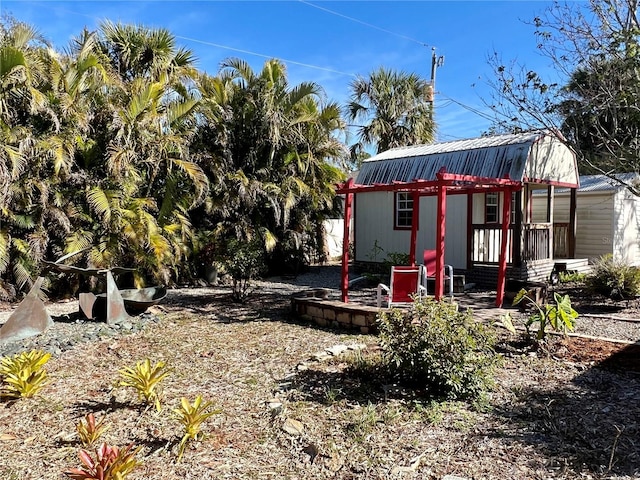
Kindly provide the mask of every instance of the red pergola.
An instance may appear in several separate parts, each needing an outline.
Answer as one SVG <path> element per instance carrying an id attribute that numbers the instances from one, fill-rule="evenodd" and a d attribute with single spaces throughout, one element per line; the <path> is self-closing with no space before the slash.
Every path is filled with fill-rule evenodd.
<path id="1" fill-rule="evenodd" d="M 507 259 L 507 241 L 511 207 L 511 192 L 520 190 L 523 183 L 507 178 L 489 178 L 448 173 L 443 168 L 436 174 L 436 180 L 416 180 L 409 182 L 394 182 L 390 184 L 358 185 L 352 178 L 338 186 L 337 193 L 345 195 L 344 210 L 344 228 L 341 281 L 341 301 L 348 303 L 348 253 L 350 226 L 352 212 L 353 194 L 380 191 L 394 191 L 410 192 L 413 198 L 412 227 L 410 240 L 409 261 L 411 265 L 415 265 L 415 256 L 417 237 L 420 197 L 437 195 L 436 259 L 435 299 L 440 300 L 444 292 L 444 276 L 446 199 L 448 194 L 465 194 L 492 191 L 504 192 L 501 247 L 499 263 L 496 306 L 503 306 Z"/>

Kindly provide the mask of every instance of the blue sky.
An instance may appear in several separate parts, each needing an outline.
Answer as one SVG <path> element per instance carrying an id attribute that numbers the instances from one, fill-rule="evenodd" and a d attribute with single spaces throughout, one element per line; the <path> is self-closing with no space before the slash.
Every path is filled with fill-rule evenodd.
<path id="1" fill-rule="evenodd" d="M 428 79 L 431 72 L 432 47 L 445 61 L 436 74 L 436 106 L 437 138 L 442 141 L 480 136 L 490 125 L 490 121 L 473 111 L 487 112 L 482 99 L 489 101 L 491 91 L 487 84 L 494 77 L 486 58 L 496 50 L 506 62 L 514 60 L 530 68 L 545 71 L 550 61 L 539 56 L 531 20 L 552 3 L 545 1 L 301 1 L 140 1 L 114 0 L 110 1 L 0 0 L 0 10 L 33 25 L 58 48 L 62 48 L 85 27 L 93 31 L 103 19 L 167 28 L 178 37 L 178 42 L 194 51 L 200 69 L 215 75 L 221 61 L 229 57 L 239 57 L 249 62 L 258 71 L 266 58 L 274 57 L 287 61 L 287 68 L 290 82 L 314 81 L 323 86 L 329 98 L 343 104 L 349 97 L 349 84 L 357 74 L 364 76 L 381 66 L 414 72 Z"/>

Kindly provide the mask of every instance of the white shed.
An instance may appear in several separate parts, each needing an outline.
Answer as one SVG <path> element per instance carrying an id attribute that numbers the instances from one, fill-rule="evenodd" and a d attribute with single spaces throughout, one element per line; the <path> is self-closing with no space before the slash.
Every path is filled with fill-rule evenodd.
<path id="1" fill-rule="evenodd" d="M 576 213 L 576 225 L 575 256 L 588 258 L 592 262 L 607 253 L 631 265 L 640 265 L 640 198 L 634 195 L 623 185 L 603 175 L 580 175 L 580 187 L 577 192 Z M 569 221 L 569 201 L 570 197 L 568 189 L 556 189 L 555 201 L 554 230 L 559 233 Z M 533 217 L 534 221 L 540 221 L 546 215 L 546 199 L 540 195 L 534 195 L 532 203 Z M 629 184 L 636 183 L 640 180 L 636 172 L 617 175 L 621 180 Z M 556 257 L 562 256 L 562 238 L 556 238 Z"/>
<path id="2" fill-rule="evenodd" d="M 537 131 L 397 148 L 378 154 L 364 161 L 354 184 L 343 186 L 341 193 L 352 192 L 354 197 L 353 210 L 355 263 L 382 262 L 391 253 L 407 253 L 410 259 L 421 259 L 423 250 L 437 249 L 444 253 L 444 262 L 466 273 L 474 282 L 489 284 L 497 278 L 502 255 L 506 255 L 507 277 L 527 280 L 545 280 L 555 267 L 553 235 L 555 189 L 567 188 L 575 210 L 576 189 L 579 183 L 575 154 L 559 139 L 549 132 Z M 544 192 L 543 201 L 544 218 L 532 218 L 531 199 L 536 191 Z M 569 258 L 573 259 L 573 229 L 570 221 L 565 233 L 569 239 Z M 447 172 L 449 181 L 438 181 L 440 172 Z"/>

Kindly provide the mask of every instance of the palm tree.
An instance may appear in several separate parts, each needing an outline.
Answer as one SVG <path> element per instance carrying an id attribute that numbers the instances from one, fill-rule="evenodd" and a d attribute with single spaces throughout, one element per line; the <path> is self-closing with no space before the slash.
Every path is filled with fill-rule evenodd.
<path id="1" fill-rule="evenodd" d="M 117 80 L 110 84 L 102 104 L 98 105 L 98 118 L 104 123 L 99 126 L 100 135 L 94 149 L 86 152 L 92 154 L 92 160 L 84 162 L 85 179 L 91 182 L 85 190 L 80 226 L 67 240 L 67 251 L 91 246 L 86 253 L 87 262 L 98 267 L 108 267 L 117 264 L 138 266 L 137 283 L 145 283 L 145 278 L 154 277 L 156 281 L 169 282 L 173 268 L 185 254 L 191 233 L 188 210 L 203 200 L 208 188 L 208 181 L 202 169 L 190 159 L 189 144 L 195 125 L 195 115 L 199 101 L 191 95 L 186 87 L 187 76 L 192 70 L 192 57 L 188 51 L 176 48 L 174 38 L 167 31 L 107 23 L 103 24 L 96 55 L 104 57 Z"/>
<path id="2" fill-rule="evenodd" d="M 49 176 L 41 159 L 39 146 L 51 125 L 55 128 L 60 123 L 50 106 L 48 72 L 49 65 L 54 61 L 46 43 L 38 32 L 31 26 L 9 19 L 0 24 L 0 274 L 5 281 L 4 285 L 30 286 L 33 274 L 39 261 L 46 254 L 48 235 L 43 225 L 43 220 L 51 195 Z M 0 294 L 8 292 L 0 286 Z"/>
<path id="3" fill-rule="evenodd" d="M 345 154 L 345 147 L 333 136 L 343 125 L 337 104 L 321 105 L 322 90 L 317 84 L 306 82 L 292 86 L 288 82 L 285 66 L 278 60 L 266 61 L 261 71 L 256 72 L 243 60 L 231 59 L 224 62 L 219 76 L 202 78 L 199 85 L 206 122 L 200 126 L 196 148 L 199 161 L 205 163 L 213 185 L 208 205 L 217 220 L 206 227 L 224 236 L 247 240 L 259 236 L 267 250 L 282 249 L 286 244 L 301 246 L 300 237 L 313 228 L 314 212 L 324 209 L 334 197 L 333 184 L 341 178 L 338 169 L 332 170 L 327 161 Z M 333 178 L 328 172 L 337 173 Z"/>
<path id="4" fill-rule="evenodd" d="M 368 78 L 359 77 L 350 84 L 351 96 L 347 108 L 349 120 L 361 122 L 356 126 L 358 141 L 352 148 L 352 154 L 356 155 L 368 145 L 375 145 L 378 153 L 394 147 L 431 142 L 434 140 L 435 126 L 430 105 L 428 101 L 429 83 L 415 74 L 381 68 L 370 74 Z"/>
<path id="5" fill-rule="evenodd" d="M 182 80 L 186 78 L 190 79 L 196 75 L 196 71 L 194 67 L 195 57 L 190 50 L 183 48 L 177 48 L 175 36 L 163 28 L 151 29 L 141 25 L 130 25 L 106 21 L 101 24 L 100 29 L 103 38 L 102 47 L 104 53 L 110 57 L 113 67 L 124 81 L 130 81 L 136 78 L 149 78 L 157 81 L 164 75 Z"/>

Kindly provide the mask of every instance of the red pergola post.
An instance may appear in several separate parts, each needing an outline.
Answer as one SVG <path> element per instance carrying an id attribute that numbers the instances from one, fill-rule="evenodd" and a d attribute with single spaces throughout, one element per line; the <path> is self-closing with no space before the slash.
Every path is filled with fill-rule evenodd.
<path id="1" fill-rule="evenodd" d="M 437 214 L 436 237 L 436 254 L 435 293 L 435 299 L 440 300 L 443 296 L 444 290 L 445 238 L 446 216 L 446 202 L 447 188 L 442 182 L 442 173 L 438 173 L 439 183 L 437 189 Z"/>
<path id="2" fill-rule="evenodd" d="M 505 290 L 506 278 L 507 255 L 508 243 L 508 229 L 510 221 L 511 206 L 512 188 L 506 188 L 503 193 L 504 198 L 503 201 L 501 247 L 499 259 L 498 280 L 496 302 L 496 307 L 501 307 L 503 303 Z"/>
<path id="3" fill-rule="evenodd" d="M 420 197 L 418 192 L 414 191 L 412 194 L 413 207 L 412 214 L 412 227 L 410 240 L 409 263 L 412 266 L 414 266 L 416 262 L 416 252 L 417 234 L 419 218 L 419 205 Z"/>
<path id="4" fill-rule="evenodd" d="M 350 178 L 346 184 L 347 192 L 345 193 L 344 214 L 344 223 L 343 246 L 341 272 L 341 301 L 348 304 L 348 272 L 350 233 L 350 224 L 352 212 L 352 208 L 353 194 L 350 190 L 354 183 L 354 179 Z"/>

